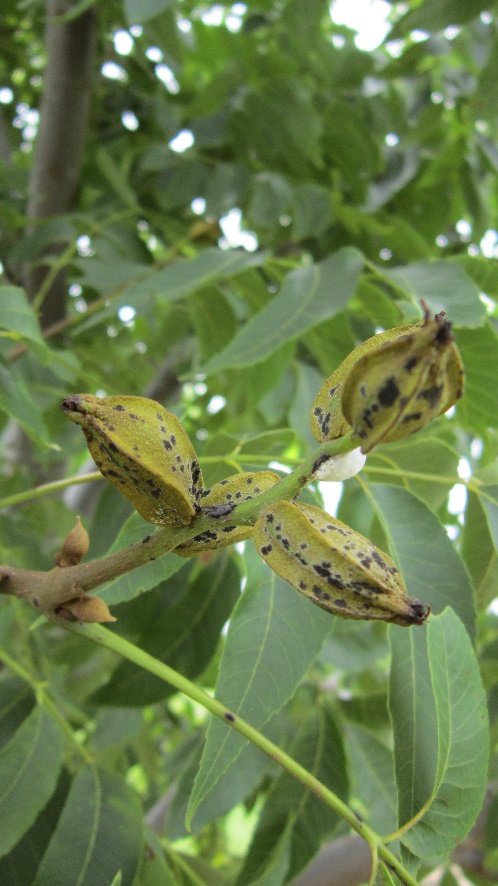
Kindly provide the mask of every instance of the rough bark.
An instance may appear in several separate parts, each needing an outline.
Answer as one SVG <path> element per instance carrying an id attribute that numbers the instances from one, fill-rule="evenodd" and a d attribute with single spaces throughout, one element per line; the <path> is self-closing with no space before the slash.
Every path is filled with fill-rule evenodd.
<path id="1" fill-rule="evenodd" d="M 63 22 L 59 18 L 70 9 L 72 4 L 66 0 L 48 0 L 46 27 L 47 64 L 40 107 L 40 121 L 29 188 L 28 217 L 34 221 L 63 214 L 72 208 L 79 181 L 90 106 L 91 78 L 96 38 L 96 8 L 90 8 L 75 20 Z M 62 271 L 51 286 L 41 309 L 41 323 L 44 328 L 58 321 L 64 316 L 67 297 L 65 276 Z M 29 268 L 26 275 L 26 288 L 31 299 L 35 296 L 47 273 L 47 267 L 40 256 L 41 262 Z M 56 255 L 60 248 L 55 243 L 47 254 Z"/>

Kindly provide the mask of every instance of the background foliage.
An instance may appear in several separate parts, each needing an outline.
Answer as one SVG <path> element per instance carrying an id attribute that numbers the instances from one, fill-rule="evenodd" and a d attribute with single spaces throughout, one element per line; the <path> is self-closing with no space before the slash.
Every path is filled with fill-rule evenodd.
<path id="1" fill-rule="evenodd" d="M 419 317 L 420 300 L 451 318 L 467 370 L 466 394 L 455 409 L 409 440 L 372 451 L 362 473 L 339 488 L 306 491 L 306 500 L 338 507 L 338 517 L 393 554 L 411 594 L 432 604 L 428 627 L 408 629 L 336 620 L 299 597 L 255 556 L 252 544 L 185 562 L 173 554 L 107 584 L 102 594 L 118 618 L 113 630 L 216 694 L 329 786 L 381 835 L 426 812 L 403 837 L 401 856 L 420 879 L 437 866 L 445 886 L 459 882 L 459 863 L 475 886 L 498 878 L 497 718 L 498 714 L 498 468 L 497 308 L 498 28 L 495 3 L 434 1 L 385 4 L 390 29 L 383 44 L 368 52 L 357 47 L 354 30 L 333 21 L 324 0 L 255 0 L 232 4 L 166 0 L 24 3 L 4 0 L 0 42 L 0 255 L 5 276 L 0 291 L 0 391 L 3 473 L 0 560 L 15 567 L 49 569 L 78 512 L 91 533 L 91 559 L 124 547 L 151 530 L 116 490 L 98 481 L 32 494 L 36 486 L 93 471 L 80 431 L 64 419 L 59 402 L 71 392 L 138 394 L 157 398 L 181 418 L 201 457 L 206 486 L 241 469 L 296 465 L 315 448 L 307 417 L 317 389 L 354 345 L 368 336 Z M 0 607 L 0 881 L 19 886 L 225 884 L 269 886 L 368 882 L 369 866 L 345 822 L 241 737 L 135 665 L 46 623 L 40 626 L 25 604 L 6 597 Z M 459 845 L 474 822 L 488 783 L 484 812 L 471 839 Z M 324 841 L 335 863 L 311 862 Z M 63 100 L 63 66 L 71 74 L 71 101 Z M 83 60 L 63 49 L 73 39 Z"/>

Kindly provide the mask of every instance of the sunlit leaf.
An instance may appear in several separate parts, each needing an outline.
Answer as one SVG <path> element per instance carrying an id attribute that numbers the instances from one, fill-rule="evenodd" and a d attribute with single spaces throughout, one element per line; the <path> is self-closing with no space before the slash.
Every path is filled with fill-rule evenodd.
<path id="1" fill-rule="evenodd" d="M 319 651 L 333 623 L 331 616 L 313 606 L 273 573 L 264 563 L 251 545 L 245 556 L 248 570 L 248 583 L 232 615 L 222 658 L 215 696 L 232 711 L 250 722 L 254 727 L 261 729 L 289 699 Z M 187 818 L 195 827 L 203 816 L 209 816 L 209 805 L 216 802 L 216 788 L 221 776 L 232 770 L 232 778 L 242 779 L 237 760 L 248 741 L 216 718 L 209 725 L 204 752 L 192 795 Z"/>
<path id="2" fill-rule="evenodd" d="M 288 275 L 278 295 L 240 330 L 228 347 L 208 363 L 204 370 L 210 374 L 229 367 L 244 367 L 260 362 L 287 342 L 295 339 L 322 321 L 328 319 L 345 307 L 355 289 L 363 260 L 357 250 L 346 247 L 316 265 L 299 268 Z"/>
<path id="3" fill-rule="evenodd" d="M 403 634 L 395 627 L 390 628 L 393 657 L 391 670 L 390 707 L 395 739 L 395 768 L 398 793 L 398 812 L 400 824 L 415 821 L 402 838 L 411 851 L 425 860 L 437 857 L 453 848 L 456 840 L 463 838 L 474 822 L 483 801 L 487 779 L 488 744 L 486 702 L 476 659 L 467 633 L 454 612 L 449 608 L 438 616 L 431 616 L 427 626 Z"/>
<path id="4" fill-rule="evenodd" d="M 372 503 L 381 520 L 383 528 L 389 541 L 392 556 L 403 576 L 409 595 L 429 604 L 433 613 L 439 613 L 447 606 L 452 606 L 465 625 L 470 636 L 474 637 L 475 625 L 475 611 L 472 587 L 463 563 L 435 514 L 421 501 L 405 489 L 376 484 L 371 487 L 373 496 Z"/>

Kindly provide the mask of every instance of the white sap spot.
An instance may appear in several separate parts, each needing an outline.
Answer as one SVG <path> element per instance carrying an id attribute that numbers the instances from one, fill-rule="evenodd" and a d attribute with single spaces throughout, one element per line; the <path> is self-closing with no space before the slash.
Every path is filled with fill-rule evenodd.
<path id="1" fill-rule="evenodd" d="M 366 461 L 366 456 L 362 453 L 360 448 L 356 449 L 343 455 L 329 458 L 324 464 L 319 467 L 314 476 L 318 481 L 334 481 L 339 482 L 356 475 L 363 468 Z"/>

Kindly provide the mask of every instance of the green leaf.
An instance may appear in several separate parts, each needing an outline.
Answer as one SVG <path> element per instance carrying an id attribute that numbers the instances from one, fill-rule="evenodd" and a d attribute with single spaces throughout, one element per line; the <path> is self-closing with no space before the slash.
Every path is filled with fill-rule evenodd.
<path id="1" fill-rule="evenodd" d="M 37 706 L 24 721 L 10 741 L 0 752 L 0 818 L 2 825 L 0 832 L 0 856 L 5 855 L 18 841 L 33 823 L 39 813 L 47 803 L 54 791 L 62 760 L 62 735 L 59 725 L 41 706 Z"/>
<path id="2" fill-rule="evenodd" d="M 0 682 L 0 751 L 13 735 L 30 713 L 35 703 L 35 696 L 29 685 L 19 677 L 3 675 L 3 679 Z"/>
<path id="3" fill-rule="evenodd" d="M 0 364 L 0 409 L 18 422 L 35 443 L 55 449 L 60 448 L 51 443 L 48 432 L 43 421 L 40 409 L 35 403 L 19 371 L 15 368 L 6 368 Z"/>
<path id="4" fill-rule="evenodd" d="M 229 616 L 240 593 L 240 576 L 232 557 L 223 552 L 197 574 L 181 595 L 171 604 L 171 590 L 182 589 L 186 581 L 184 573 L 171 583 L 165 583 L 142 599 L 115 609 L 117 620 L 115 631 L 127 635 L 143 649 L 191 679 L 199 675 L 208 665 L 219 642 L 222 628 Z M 92 699 L 98 704 L 142 706 L 166 697 L 172 690 L 167 683 L 127 660 L 121 662 L 108 682 Z"/>
<path id="5" fill-rule="evenodd" d="M 462 561 L 434 513 L 416 497 L 404 489 L 376 484 L 371 486 L 372 504 L 381 520 L 394 559 L 403 576 L 409 595 L 429 604 L 433 613 L 439 613 L 448 605 L 453 607 L 465 625 L 470 636 L 474 637 L 475 625 L 475 613 L 472 586 Z"/>
<path id="6" fill-rule="evenodd" d="M 498 428 L 498 388 L 495 382 L 498 362 L 498 337 L 490 323 L 486 322 L 482 328 L 469 330 L 463 329 L 457 330 L 456 339 L 465 367 L 466 377 L 463 397 L 457 404 L 457 416 L 465 429 L 482 435 L 488 427 Z"/>
<path id="7" fill-rule="evenodd" d="M 143 854 L 140 869 L 137 878 L 132 886 L 183 886 L 183 880 L 177 879 L 173 874 L 167 862 L 162 845 L 157 835 L 151 828 L 146 826 L 145 830 L 146 844 L 145 850 Z"/>
<path id="8" fill-rule="evenodd" d="M 321 660 L 330 662 L 349 673 L 357 673 L 370 667 L 377 661 L 388 654 L 385 626 L 378 623 L 335 618 L 333 627 L 320 656 Z"/>
<path id="9" fill-rule="evenodd" d="M 419 304 L 422 300 L 426 302 L 431 312 L 437 313 L 443 310 L 448 313 L 448 319 L 457 326 L 480 326 L 487 310 L 479 298 L 479 289 L 467 275 L 460 265 L 443 261 L 433 262 L 421 261 L 399 268 L 383 271 L 384 275 L 406 291 L 410 298 Z"/>
<path id="10" fill-rule="evenodd" d="M 269 793 L 245 863 L 237 881 L 238 886 L 259 881 L 259 877 L 264 873 L 269 863 L 274 863 L 273 850 L 276 843 L 283 838 L 290 824 L 292 829 L 289 865 L 285 880 L 295 876 L 315 855 L 323 838 L 330 835 L 340 820 L 338 814 L 287 772 L 282 772 L 275 781 Z M 309 716 L 300 729 L 289 750 L 289 755 L 343 800 L 348 800 L 348 783 L 342 739 L 331 713 L 323 706 Z"/>
<path id="11" fill-rule="evenodd" d="M 99 596 L 109 604 L 115 604 L 130 600 L 158 585 L 173 575 L 185 565 L 185 559 L 171 552 L 162 557 L 146 564 L 103 585 L 99 591 Z M 144 520 L 138 513 L 134 512 L 123 525 L 108 554 L 110 554 L 123 549 L 137 542 L 151 534 L 151 524 Z"/>
<path id="12" fill-rule="evenodd" d="M 302 341 L 318 361 L 319 367 L 325 377 L 331 374 L 340 364 L 343 360 L 355 347 L 357 342 L 350 325 L 348 311 L 341 311 L 331 319 L 320 324 L 309 331 L 303 336 Z M 317 390 L 314 394 L 316 397 Z"/>
<path id="13" fill-rule="evenodd" d="M 271 171 L 264 171 L 254 176 L 251 196 L 248 211 L 248 218 L 258 227 L 273 227 L 279 224 L 279 218 L 289 210 L 293 194 L 292 188 L 283 176 Z"/>
<path id="14" fill-rule="evenodd" d="M 406 640 L 396 628 L 390 628 L 393 647 L 390 693 L 390 706 L 395 738 L 395 764 L 399 803 L 399 821 L 402 826 L 416 817 L 416 821 L 403 836 L 403 842 L 413 853 L 426 860 L 450 851 L 458 840 L 463 839 L 474 822 L 481 807 L 486 789 L 489 745 L 486 700 L 475 655 L 465 629 L 453 611 L 449 607 L 440 615 L 431 617 L 426 628 L 410 630 Z"/>
<path id="15" fill-rule="evenodd" d="M 374 734 L 367 729 L 348 724 L 346 736 L 346 746 L 348 753 L 353 784 L 352 789 L 353 796 L 359 798 L 363 805 L 368 825 L 379 833 L 390 833 L 396 828 L 396 787 L 394 779 L 393 756 L 392 751 Z"/>
<path id="16" fill-rule="evenodd" d="M 121 747 L 131 743 L 136 738 L 143 728 L 144 722 L 141 710 L 126 708 L 109 708 L 100 709 L 95 720 L 95 728 L 91 741 L 92 748 L 97 751 L 113 747 Z"/>
<path id="17" fill-rule="evenodd" d="M 132 886 L 139 865 L 143 841 L 143 830 L 141 805 L 135 793 L 122 779 L 106 771 L 87 765 L 82 768 L 74 780 L 57 826 L 40 865 L 33 886 L 95 886 L 99 884 L 110 884 L 117 873 L 121 872 L 123 886 Z"/>
<path id="18" fill-rule="evenodd" d="M 293 239 L 299 240 L 311 237 L 319 237 L 325 233 L 331 221 L 331 196 L 329 190 L 313 182 L 304 182 L 294 188 L 294 194 L 293 198 L 294 208 Z"/>
<path id="19" fill-rule="evenodd" d="M 399 879 L 396 883 L 392 876 L 390 872 L 382 861 L 380 861 L 380 873 L 382 880 L 383 886 L 397 886 L 397 882 L 399 885 Z M 378 879 L 376 879 L 376 883 L 378 883 Z"/>
<path id="20" fill-rule="evenodd" d="M 50 354 L 41 333 L 37 317 L 28 301 L 25 291 L 20 288 L 12 286 L 0 287 L 0 329 L 5 333 L 0 332 L 0 337 L 6 334 L 15 341 L 22 341 L 44 362 L 48 361 Z"/>
<path id="21" fill-rule="evenodd" d="M 224 351 L 209 361 L 204 370 L 209 374 L 232 367 L 245 367 L 261 361 L 276 351 L 284 344 L 295 339 L 322 321 L 331 318 L 346 306 L 355 289 L 362 266 L 362 256 L 356 249 L 345 247 L 318 264 L 299 268 L 288 275 L 278 295 L 244 326 Z"/>
<path id="22" fill-rule="evenodd" d="M 493 502 L 472 492 L 468 491 L 468 501 L 465 516 L 465 523 L 462 531 L 461 546 L 461 554 L 472 580 L 476 594 L 476 600 L 479 610 L 486 609 L 496 596 L 498 582 L 498 506 Z M 492 535 L 490 531 L 492 525 L 494 530 Z M 498 487 L 495 488 L 498 496 Z"/>
<path id="23" fill-rule="evenodd" d="M 454 256 L 451 260 L 461 264 L 464 268 L 468 276 L 474 281 L 481 291 L 494 298 L 498 295 L 498 261 L 481 255 L 473 256 L 463 253 L 463 254 Z M 496 64 L 498 53 L 493 53 L 493 63 Z"/>
<path id="24" fill-rule="evenodd" d="M 401 486 L 411 492 L 426 503 L 434 512 L 446 502 L 451 484 L 441 482 L 443 478 L 458 478 L 458 465 L 460 457 L 457 451 L 449 445 L 447 441 L 435 436 L 435 425 L 427 431 L 418 433 L 398 444 L 391 444 L 375 448 L 369 455 L 366 470 L 368 474 L 369 482 Z M 411 474 L 429 475 L 426 478 L 406 475 Z M 389 476 L 382 472 L 388 470 L 395 472 Z"/>
<path id="25" fill-rule="evenodd" d="M 302 441 L 307 444 L 307 449 L 313 452 L 316 448 L 317 442 L 312 434 L 308 419 L 310 407 L 323 383 L 323 378 L 315 368 L 301 361 L 296 361 L 293 366 L 296 378 L 294 394 L 291 407 L 288 412 L 289 420 L 292 426 L 299 429 L 299 435 Z"/>
<path id="26" fill-rule="evenodd" d="M 269 569 L 251 544 L 245 551 L 248 579 L 247 585 L 234 610 L 225 642 L 216 689 L 216 697 L 231 710 L 261 730 L 292 696 L 300 681 L 320 650 L 333 622 L 328 614 L 310 604 Z M 213 719 L 209 724 L 203 756 L 190 801 L 187 822 L 195 827 L 210 816 L 209 806 L 216 801 L 216 788 L 221 777 L 231 771 L 232 782 L 239 777 L 238 759 L 248 741 L 218 720 Z"/>
<path id="27" fill-rule="evenodd" d="M 201 361 L 205 361 L 226 346 L 236 332 L 237 325 L 235 315 L 229 303 L 222 293 L 214 288 L 210 288 L 190 296 L 189 303 L 190 314 L 199 344 Z"/>
<path id="28" fill-rule="evenodd" d="M 103 147 L 101 147 L 96 150 L 95 161 L 98 169 L 106 179 L 111 189 L 118 198 L 123 202 L 124 206 L 130 209 L 134 212 L 139 212 L 140 208 L 133 190 L 128 183 L 124 172 L 113 158 L 109 150 Z"/>
<path id="29" fill-rule="evenodd" d="M 289 821 L 287 825 L 271 847 L 267 857 L 264 871 L 258 876 L 256 880 L 252 880 L 250 886 L 281 886 L 285 881 L 289 865 L 291 847 L 292 829 L 292 821 Z"/>
<path id="30" fill-rule="evenodd" d="M 128 287 L 121 301 L 125 304 L 139 304 L 142 299 L 153 297 L 163 298 L 168 301 L 175 301 L 219 281 L 236 275 L 247 269 L 263 264 L 267 255 L 261 252 L 253 253 L 233 249 L 223 250 L 213 247 L 207 247 L 192 259 L 179 259 L 161 269 L 152 271 L 144 278 Z"/>
<path id="31" fill-rule="evenodd" d="M 7 855 L 0 859 L 0 883 L 10 886 L 25 886 L 34 882 L 39 865 L 56 826 L 70 786 L 70 777 L 66 769 L 62 767 L 56 787 L 49 801 L 37 817 L 35 821 Z"/>

